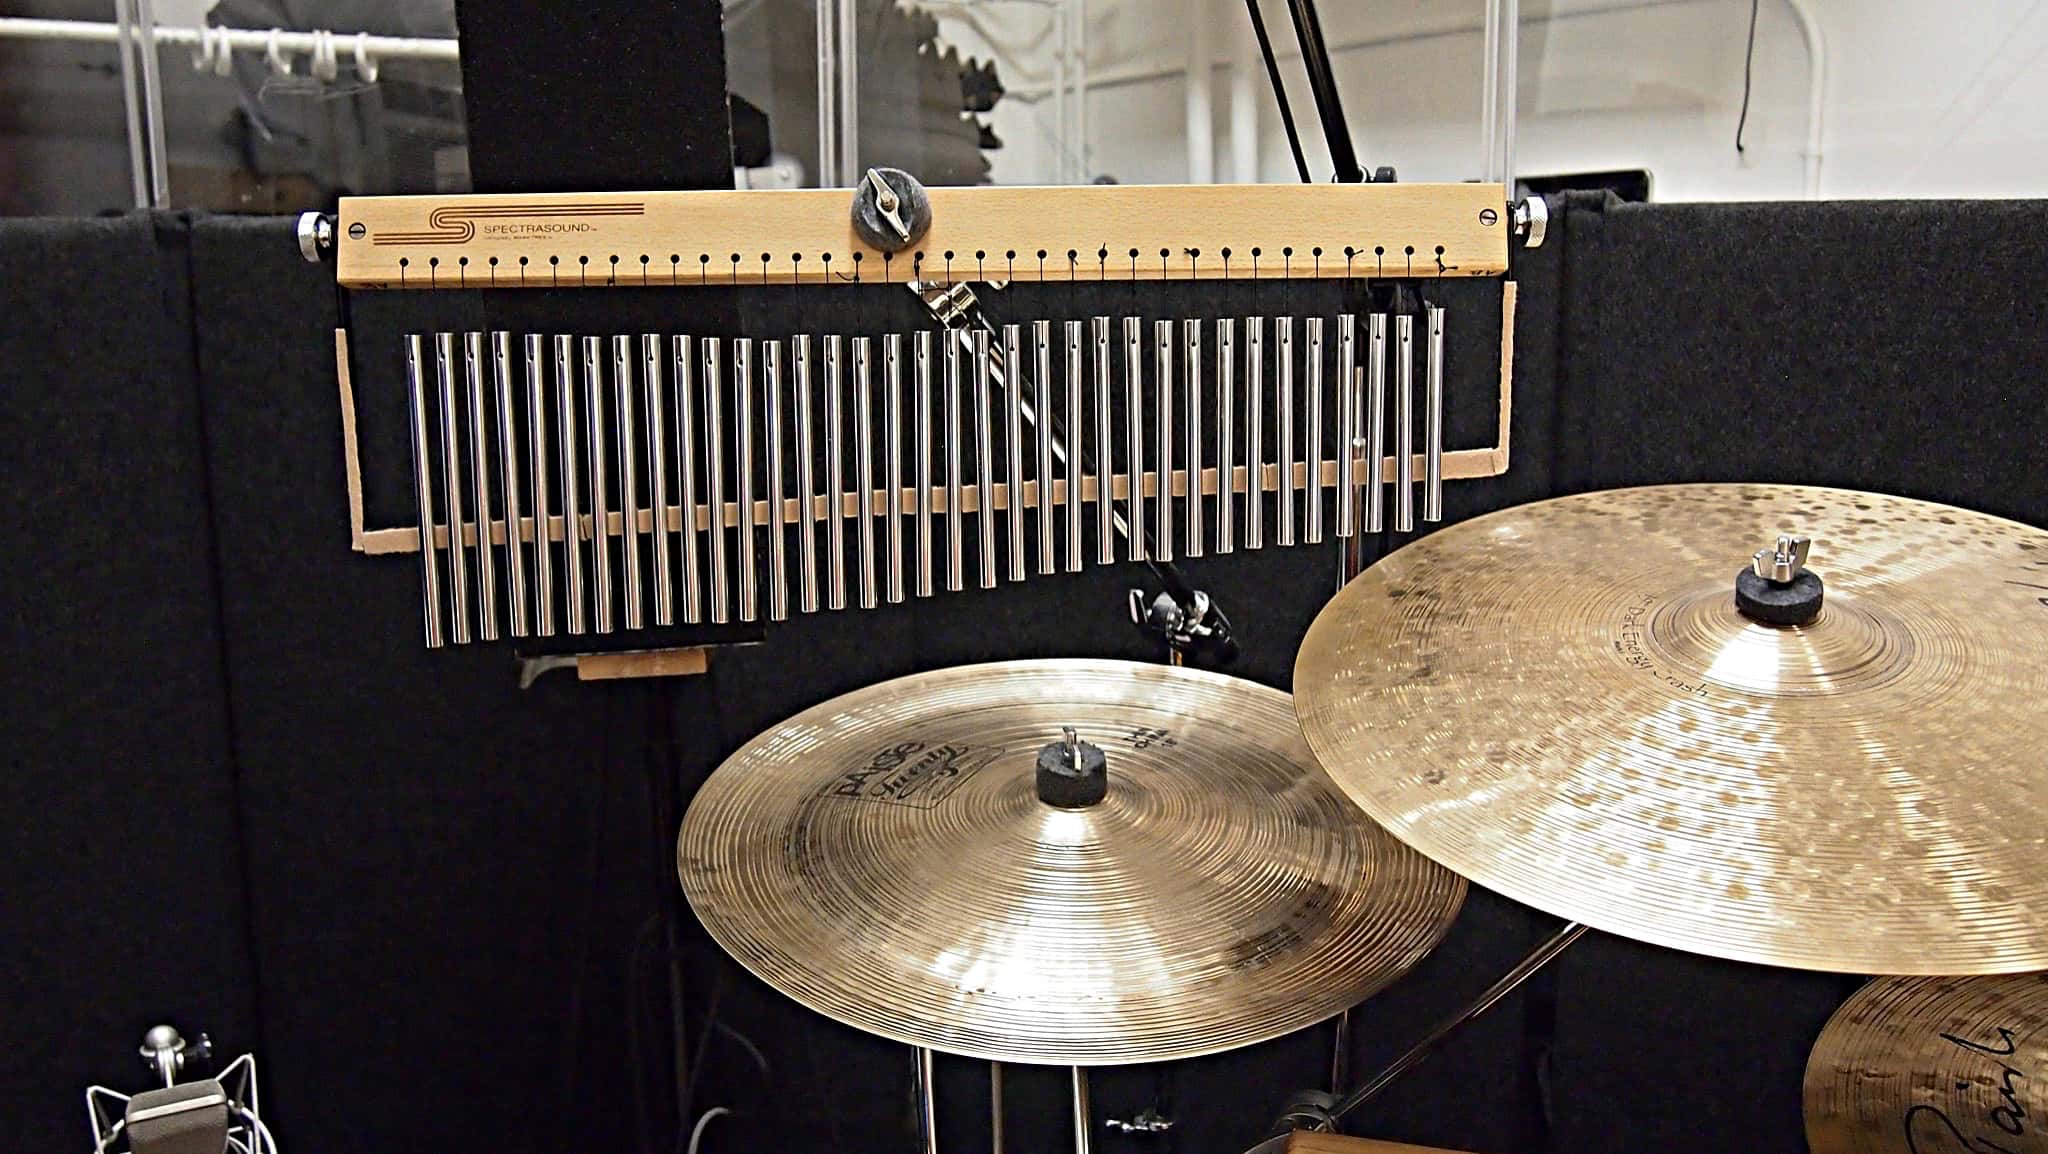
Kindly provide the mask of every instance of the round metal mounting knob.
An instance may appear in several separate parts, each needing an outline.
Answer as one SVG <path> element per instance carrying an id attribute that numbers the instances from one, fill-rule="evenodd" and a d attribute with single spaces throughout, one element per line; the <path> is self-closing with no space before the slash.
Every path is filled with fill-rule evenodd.
<path id="1" fill-rule="evenodd" d="M 852 226 L 862 242 L 883 252 L 894 253 L 911 247 L 926 234 L 932 221 L 932 211 L 926 190 L 912 175 L 896 168 L 869 168 L 857 185 L 852 210 Z"/>
<path id="2" fill-rule="evenodd" d="M 1544 242 L 1549 221 L 1547 203 L 1542 196 L 1528 196 L 1514 203 L 1511 208 L 1511 220 L 1514 234 L 1522 238 L 1523 246 L 1530 249 L 1540 248 Z"/>
<path id="3" fill-rule="evenodd" d="M 298 218 L 296 231 L 298 247 L 303 258 L 310 263 L 320 263 L 335 250 L 335 221 L 333 217 L 321 212 L 304 212 Z"/>

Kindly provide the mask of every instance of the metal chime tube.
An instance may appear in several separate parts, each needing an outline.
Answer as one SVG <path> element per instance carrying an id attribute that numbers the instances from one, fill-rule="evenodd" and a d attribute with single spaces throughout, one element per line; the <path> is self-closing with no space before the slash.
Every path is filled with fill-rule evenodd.
<path id="1" fill-rule="evenodd" d="M 1184 354 L 1186 453 L 1186 494 L 1184 555 L 1191 558 L 1204 556 L 1205 523 L 1202 478 L 1203 467 L 1202 374 L 1201 321 L 1189 318 L 1184 323 Z"/>
<path id="2" fill-rule="evenodd" d="M 1064 477 L 1066 489 L 1066 568 L 1068 572 L 1079 572 L 1083 567 L 1083 511 L 1081 476 L 1082 440 L 1083 324 L 1078 320 L 1068 320 L 1065 325 L 1065 407 L 1066 411 Z"/>
<path id="3" fill-rule="evenodd" d="M 424 638 L 429 649 L 444 646 L 441 583 L 435 541 L 430 450 L 428 446 L 428 429 L 423 338 L 417 333 L 405 337 L 405 368 L 408 391 L 410 440 L 419 529 Z"/>
<path id="4" fill-rule="evenodd" d="M 616 454 L 620 475 L 624 616 L 625 628 L 632 629 L 644 628 L 644 602 L 640 550 L 640 500 L 638 488 L 638 438 L 634 380 L 634 351 L 631 336 L 620 334 L 613 339 L 613 364 L 615 407 Z"/>
<path id="5" fill-rule="evenodd" d="M 1395 317 L 1395 470 L 1395 531 L 1410 532 L 1414 526 L 1413 459 L 1414 386 L 1413 377 L 1413 316 L 1402 314 Z"/>
<path id="6" fill-rule="evenodd" d="M 883 340 L 885 447 L 885 498 L 886 594 L 888 602 L 895 605 L 905 600 L 905 582 L 903 562 L 904 537 L 902 499 L 902 341 L 900 333 L 888 333 Z"/>
<path id="7" fill-rule="evenodd" d="M 1005 398 L 1005 473 L 1007 528 L 1007 550 L 1010 580 L 1014 582 L 1027 579 L 1022 437 L 1023 381 L 1020 325 L 1012 323 L 1003 327 L 1003 375 Z M 1043 426 L 1045 422 L 1041 415 L 1033 423 Z"/>
<path id="8" fill-rule="evenodd" d="M 641 337 L 642 376 L 647 424 L 646 457 L 652 513 L 652 577 L 654 588 L 654 618 L 657 626 L 671 626 L 675 622 L 670 543 L 671 529 L 668 514 L 670 493 L 666 466 L 667 420 L 663 341 L 658 333 L 643 333 Z"/>
<path id="9" fill-rule="evenodd" d="M 811 368 L 811 337 L 805 333 L 792 337 L 795 388 L 794 415 L 796 426 L 796 480 L 799 499 L 799 605 L 802 612 L 815 612 L 819 606 L 816 491 L 814 467 L 815 448 L 813 434 L 813 394 Z"/>
<path id="10" fill-rule="evenodd" d="M 1245 542 L 1248 549 L 1263 548 L 1265 468 L 1263 459 L 1265 407 L 1264 392 L 1264 317 L 1247 317 L 1248 358 L 1247 363 L 1247 467 L 1248 475 Z"/>
<path id="11" fill-rule="evenodd" d="M 696 372 L 693 339 L 687 335 L 675 335 L 671 342 L 672 378 L 677 419 L 675 436 L 681 525 L 680 551 L 683 593 L 683 622 L 693 624 L 701 622 L 701 577 L 698 548 L 696 461 Z"/>
<path id="12" fill-rule="evenodd" d="M 1218 398 L 1217 415 L 1217 534 L 1216 551 L 1220 554 L 1229 554 L 1235 551 L 1236 524 L 1235 513 L 1235 321 L 1229 317 L 1216 320 Z"/>
<path id="13" fill-rule="evenodd" d="M 557 447 L 562 488 L 566 627 L 569 634 L 583 634 L 587 629 L 583 535 L 583 518 L 580 491 L 581 467 L 579 463 L 574 340 L 570 335 L 555 335 L 554 340 L 555 379 L 560 420 Z"/>
<path id="14" fill-rule="evenodd" d="M 1323 460 L 1322 425 L 1322 409 L 1324 378 L 1324 317 L 1317 316 L 1306 319 L 1307 342 L 1304 457 L 1306 469 L 1304 543 L 1319 544 L 1323 539 L 1323 494 L 1321 480 Z"/>
<path id="15" fill-rule="evenodd" d="M 1387 314 L 1373 313 L 1369 319 L 1367 382 L 1364 417 L 1365 427 L 1365 532 L 1382 533 L 1384 526 L 1384 481 L 1386 364 L 1388 352 Z"/>
<path id="16" fill-rule="evenodd" d="M 1276 444 L 1278 475 L 1277 544 L 1288 547 L 1295 544 L 1295 465 L 1294 320 L 1292 316 L 1277 317 L 1276 349 L 1278 370 L 1276 382 L 1277 402 Z"/>
<path id="17" fill-rule="evenodd" d="M 1127 560 L 1144 562 L 1147 553 L 1144 530 L 1145 513 L 1142 481 L 1144 469 L 1141 326 L 1138 317 L 1126 317 L 1124 321 L 1126 399 L 1127 483 L 1126 534 L 1128 545 Z"/>
<path id="18" fill-rule="evenodd" d="M 915 586 L 917 597 L 930 597 L 933 592 L 933 477 L 932 460 L 933 378 L 933 349 L 932 332 L 925 330 L 917 333 L 914 342 L 915 372 L 914 439 L 915 531 L 917 559 Z"/>
<path id="19" fill-rule="evenodd" d="M 844 458 L 844 385 L 841 362 L 842 339 L 837 333 L 825 336 L 823 352 L 825 388 L 825 423 L 824 447 L 826 462 L 827 519 L 826 524 L 828 590 L 827 606 L 837 611 L 846 607 L 845 527 L 843 462 Z"/>
<path id="20" fill-rule="evenodd" d="M 752 621 L 758 618 L 758 579 L 756 569 L 756 547 L 758 519 L 754 501 L 754 454 L 752 405 L 753 389 L 753 341 L 749 338 L 734 338 L 732 359 L 735 406 L 735 465 L 739 530 L 736 551 L 739 610 L 741 621 Z"/>
<path id="21" fill-rule="evenodd" d="M 1098 563 L 1109 564 L 1114 562 L 1114 533 L 1112 494 L 1113 475 L 1112 452 L 1110 317 L 1098 315 L 1091 320 L 1093 349 L 1097 501 Z"/>
<path id="22" fill-rule="evenodd" d="M 1356 535 L 1356 503 L 1358 480 L 1357 457 L 1357 394 L 1354 384 L 1356 365 L 1356 317 L 1350 313 L 1339 316 L 1337 397 L 1338 449 L 1337 467 L 1338 485 L 1335 532 L 1339 539 L 1349 539 Z"/>
<path id="23" fill-rule="evenodd" d="M 453 333 L 436 333 L 436 374 L 439 397 L 440 442 L 449 561 L 449 638 L 456 644 L 470 643 L 469 592 L 467 547 L 463 533 L 464 523 L 461 490 L 461 459 L 455 376 L 455 354 Z"/>
<path id="24" fill-rule="evenodd" d="M 980 584 L 983 589 L 994 588 L 997 582 L 995 549 L 993 496 L 994 486 L 992 451 L 990 333 L 985 329 L 978 329 L 973 333 L 974 351 L 974 436 L 977 495 L 977 525 Z"/>
<path id="25" fill-rule="evenodd" d="M 511 334 L 505 330 L 492 333 L 492 352 L 495 420 L 506 537 L 507 584 L 510 634 L 517 639 L 529 636 L 528 590 L 523 537 L 523 511 L 517 447 L 517 423 L 514 403 Z"/>
<path id="26" fill-rule="evenodd" d="M 783 345 L 780 340 L 763 341 L 764 376 L 763 391 L 766 449 L 766 469 L 769 524 L 769 578 L 768 613 L 771 620 L 780 621 L 788 617 L 788 590 L 786 544 L 787 515 L 785 485 L 785 450 L 782 414 Z"/>
<path id="27" fill-rule="evenodd" d="M 859 564 L 859 606 L 864 609 L 873 609 L 878 603 L 874 531 L 875 506 L 872 467 L 872 397 L 870 365 L 870 338 L 862 336 L 852 339 L 852 361 L 854 396 L 854 430 L 856 501 L 859 518 L 856 536 Z"/>
<path id="28" fill-rule="evenodd" d="M 591 523 L 591 582 L 594 628 L 597 633 L 613 633 L 614 623 L 611 590 L 609 475 L 603 420 L 603 345 L 600 337 L 588 336 L 583 339 L 582 352 L 586 414 L 586 463 Z"/>
<path id="29" fill-rule="evenodd" d="M 1048 575 L 1057 571 L 1053 462 L 1054 433 L 1053 429 L 1050 321 L 1038 320 L 1033 323 L 1036 454 L 1035 469 L 1038 542 L 1038 573 Z M 1014 499 L 1021 506 L 1022 498 L 1020 492 Z"/>
<path id="30" fill-rule="evenodd" d="M 1442 471 L 1444 408 L 1444 374 L 1445 308 L 1431 304 L 1427 311 L 1427 366 L 1425 402 L 1425 479 L 1423 521 L 1433 523 L 1442 521 Z"/>
<path id="31" fill-rule="evenodd" d="M 489 421 L 484 382 L 483 333 L 467 331 L 464 335 L 464 370 L 469 430 L 471 506 L 475 513 L 478 586 L 478 637 L 485 642 L 498 640 L 496 570 L 492 545 L 489 473 L 490 451 Z"/>
<path id="32" fill-rule="evenodd" d="M 534 526 L 533 585 L 535 600 L 534 626 L 537 637 L 555 636 L 553 570 L 547 447 L 549 443 L 545 401 L 545 384 L 542 337 L 538 334 L 526 334 L 523 341 L 532 514 Z"/>
<path id="33" fill-rule="evenodd" d="M 1173 366 L 1174 328 L 1170 319 L 1155 322 L 1157 448 L 1156 453 L 1155 555 L 1159 561 L 1172 561 L 1174 552 L 1174 514 L 1172 480 L 1175 450 L 1174 375 Z M 1142 532 L 1141 526 L 1133 525 L 1134 531 Z"/>
<path id="34" fill-rule="evenodd" d="M 705 436 L 704 442 L 709 511 L 710 615 L 713 624 L 723 624 L 729 621 L 727 549 L 725 530 L 725 490 L 723 461 L 724 425 L 722 417 L 723 369 L 721 342 L 719 337 L 703 337 L 701 341 L 702 353 Z"/>
<path id="35" fill-rule="evenodd" d="M 942 439 L 946 457 L 946 528 L 947 532 L 946 587 L 949 591 L 959 592 L 964 586 L 962 531 L 964 526 L 963 512 L 964 484 L 962 473 L 960 344 L 948 338 L 944 343 L 944 435 Z"/>

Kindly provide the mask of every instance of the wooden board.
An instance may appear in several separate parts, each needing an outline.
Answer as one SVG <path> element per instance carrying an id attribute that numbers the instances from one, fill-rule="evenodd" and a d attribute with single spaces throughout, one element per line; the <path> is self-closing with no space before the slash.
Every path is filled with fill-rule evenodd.
<path id="1" fill-rule="evenodd" d="M 1504 188 L 1499 184 L 1280 185 L 972 187 L 930 189 L 933 227 L 914 249 L 889 257 L 856 241 L 850 222 L 851 189 L 366 197 L 342 198 L 338 213 L 337 280 L 353 288 L 573 287 L 826 283 L 1293 278 L 1501 275 L 1508 270 Z"/>

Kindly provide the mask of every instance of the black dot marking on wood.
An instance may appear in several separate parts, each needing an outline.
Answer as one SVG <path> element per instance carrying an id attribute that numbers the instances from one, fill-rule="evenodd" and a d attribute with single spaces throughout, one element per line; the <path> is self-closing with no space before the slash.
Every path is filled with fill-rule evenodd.
<path id="1" fill-rule="evenodd" d="M 1282 250 L 1284 258 L 1291 258 L 1294 250 L 1293 250 L 1292 246 L 1284 246 Z"/>
<path id="2" fill-rule="evenodd" d="M 1256 258 L 1262 256 L 1262 247 L 1255 246 L 1251 251 L 1253 257 Z"/>
<path id="3" fill-rule="evenodd" d="M 1404 247 L 1404 253 L 1409 256 L 1414 255 L 1414 247 L 1410 245 Z"/>
<path id="4" fill-rule="evenodd" d="M 1015 261 L 1017 255 L 1015 250 L 1011 249 L 1006 251 L 1006 260 Z M 1044 256 L 1043 250 L 1040 250 L 1039 257 L 1042 260 Z"/>
<path id="5" fill-rule="evenodd" d="M 400 257 L 399 264 L 401 268 L 409 267 L 409 258 Z"/>
<path id="6" fill-rule="evenodd" d="M 1376 256 L 1383 256 L 1385 252 L 1384 246 L 1375 246 L 1374 250 L 1373 250 Z"/>
<path id="7" fill-rule="evenodd" d="M 1323 251 L 1322 246 L 1317 246 L 1311 249 L 1312 255 L 1318 258 L 1322 255 Z"/>
<path id="8" fill-rule="evenodd" d="M 519 257 L 519 263 L 523 268 L 529 264 L 529 257 L 523 255 Z"/>
<path id="9" fill-rule="evenodd" d="M 463 256 L 459 258 L 459 265 L 465 268 L 469 262 L 467 256 Z"/>
<path id="10" fill-rule="evenodd" d="M 430 258 L 430 268 L 437 268 L 439 263 L 438 257 Z"/>
<path id="11" fill-rule="evenodd" d="M 984 260 L 986 255 L 985 250 L 978 249 L 975 253 L 975 257 L 978 262 Z"/>
<path id="12" fill-rule="evenodd" d="M 497 266 L 500 259 L 494 256 L 489 259 L 489 264 L 493 267 Z"/>
<path id="13" fill-rule="evenodd" d="M 1232 256 L 1232 249 L 1226 246 L 1221 249 L 1221 255 L 1226 261 Z"/>
<path id="14" fill-rule="evenodd" d="M 710 259 L 708 253 L 700 253 L 700 264 L 708 265 L 709 259 Z"/>

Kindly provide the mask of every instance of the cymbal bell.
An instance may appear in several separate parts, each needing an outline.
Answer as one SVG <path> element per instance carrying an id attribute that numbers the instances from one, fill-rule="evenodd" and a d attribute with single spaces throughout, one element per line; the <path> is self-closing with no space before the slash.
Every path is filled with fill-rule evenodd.
<path id="1" fill-rule="evenodd" d="M 1348 585 L 1317 617 L 1300 651 L 1293 684 L 1307 742 L 1341 789 L 1396 837 L 1471 880 L 1539 909 L 1626 937 L 1735 960 L 1862 973 L 1996 973 L 2048 968 L 2048 708 L 2048 533 L 2003 519 L 1913 500 L 1830 489 L 1752 485 L 1683 485 L 1591 493 L 1514 508 L 1448 527 L 1393 553 Z M 1764 625 L 1737 610 L 1734 575 L 1781 534 L 1811 535 L 1810 564 L 1825 586 L 1817 617 L 1805 625 Z"/>
<path id="2" fill-rule="evenodd" d="M 1323 1020 L 1377 992 L 1423 958 L 1452 923 L 1466 890 L 1463 881 L 1399 844 L 1358 814 L 1311 761 L 1285 693 L 1201 670 L 1106 660 L 1040 660 L 962 667 L 896 679 L 816 705 L 752 740 L 712 774 L 690 805 L 678 839 L 678 871 L 692 907 L 718 943 L 757 976 L 812 1010 L 875 1034 L 935 1050 L 1002 1061 L 1098 1065 L 1183 1058 L 1259 1042 Z M 1040 799 L 1040 753 L 1067 748 L 1062 727 L 1103 754 L 1108 789 L 1095 804 L 1054 805 Z"/>
<path id="3" fill-rule="evenodd" d="M 1962 977 L 1887 977 L 1869 982 L 1840 1007 L 1817 1039 L 1806 1069 L 1803 1100 L 1808 1143 L 1812 1154 L 1931 1154 L 1935 1151 L 1999 1152 L 2040 1149 L 2048 1095 L 2041 1073 L 2048 1070 L 2048 974 Z"/>

